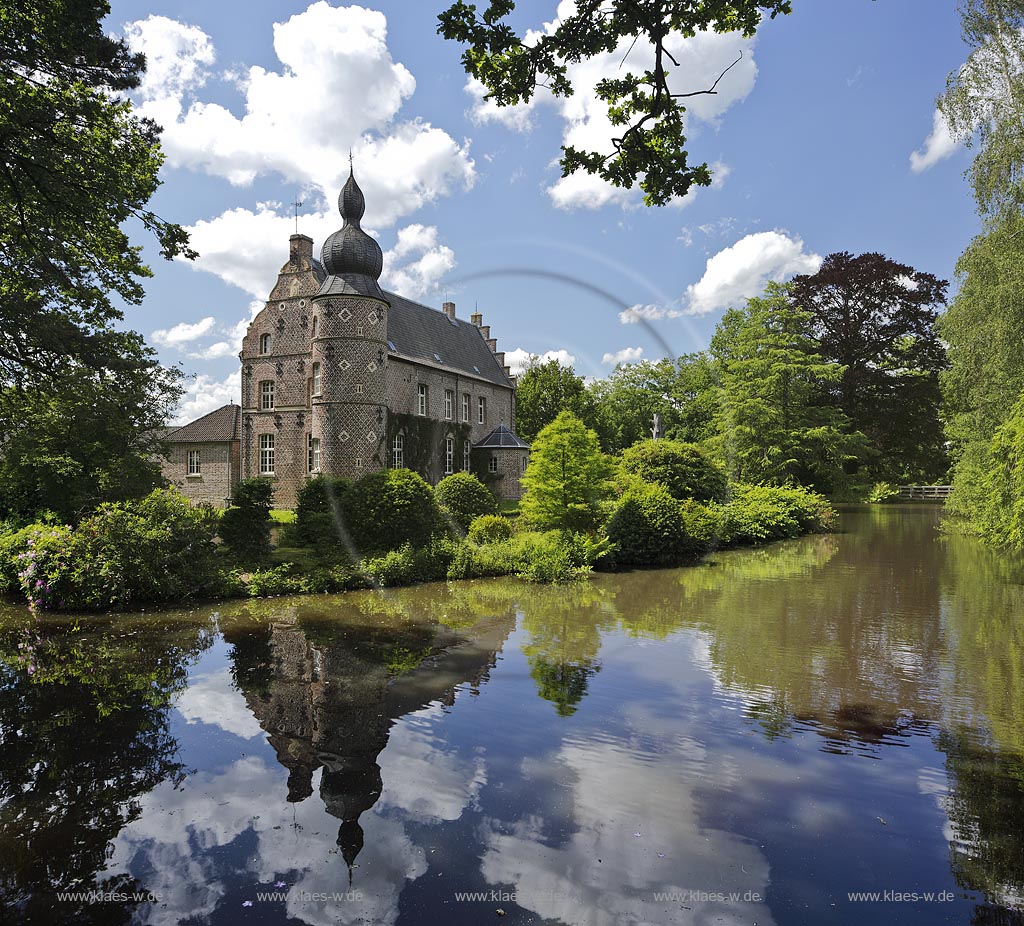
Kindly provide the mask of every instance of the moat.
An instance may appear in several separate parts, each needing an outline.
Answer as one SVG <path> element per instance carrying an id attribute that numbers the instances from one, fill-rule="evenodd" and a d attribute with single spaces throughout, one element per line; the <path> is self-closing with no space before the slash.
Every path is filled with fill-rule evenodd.
<path id="1" fill-rule="evenodd" d="M 0 618 L 0 902 L 10 923 L 295 924 L 604 924 L 1024 923 L 1024 570 L 969 540 L 940 534 L 938 506 L 846 509 L 839 533 L 713 556 L 704 567 L 596 576 L 585 584 L 551 588 L 498 579 L 310 598 L 259 600 L 149 615 L 34 620 L 11 606 Z"/>

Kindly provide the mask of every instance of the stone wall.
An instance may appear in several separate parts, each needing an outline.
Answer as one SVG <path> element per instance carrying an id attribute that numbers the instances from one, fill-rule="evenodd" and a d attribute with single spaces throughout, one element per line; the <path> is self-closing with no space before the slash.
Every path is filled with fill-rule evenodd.
<path id="1" fill-rule="evenodd" d="M 162 461 L 162 471 L 166 479 L 194 503 L 206 503 L 218 507 L 226 507 L 237 484 L 239 472 L 239 445 L 237 441 L 225 441 L 208 443 L 192 442 L 169 443 L 170 459 Z M 189 451 L 200 451 L 200 474 L 190 476 L 187 472 Z"/>

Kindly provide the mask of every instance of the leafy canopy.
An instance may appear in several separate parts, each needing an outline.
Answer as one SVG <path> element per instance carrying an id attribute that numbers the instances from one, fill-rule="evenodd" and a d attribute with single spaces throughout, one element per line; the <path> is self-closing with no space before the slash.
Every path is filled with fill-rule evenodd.
<path id="1" fill-rule="evenodd" d="M 520 36 L 506 20 L 515 9 L 515 0 L 491 0 L 481 14 L 476 5 L 459 0 L 439 15 L 438 33 L 467 46 L 461 58 L 465 71 L 484 85 L 488 97 L 501 107 L 530 101 L 541 86 L 557 97 L 571 96 L 574 90 L 569 67 L 605 54 L 623 54 L 623 63 L 614 76 L 601 79 L 595 87 L 598 99 L 607 104 L 608 117 L 617 132 L 603 151 L 588 151 L 565 145 L 560 163 L 563 177 L 582 169 L 622 188 L 642 187 L 647 205 L 662 205 L 687 194 L 692 185 L 708 186 L 712 176 L 707 164 L 689 164 L 684 131 L 685 99 L 715 94 L 728 69 L 709 87 L 677 87 L 672 70 L 680 66 L 670 47 L 672 37 L 690 38 L 702 30 L 753 36 L 764 15 L 771 17 L 791 12 L 791 0 L 577 0 L 569 14 L 542 31 Z"/>
<path id="2" fill-rule="evenodd" d="M 555 359 L 542 362 L 538 356 L 531 356 L 525 370 L 517 379 L 516 412 L 516 429 L 519 436 L 528 442 L 532 441 L 543 427 L 552 422 L 561 410 L 568 410 L 588 424 L 594 423 L 596 413 L 594 397 L 588 390 L 582 377 L 576 374 L 572 366 L 565 367 Z"/>

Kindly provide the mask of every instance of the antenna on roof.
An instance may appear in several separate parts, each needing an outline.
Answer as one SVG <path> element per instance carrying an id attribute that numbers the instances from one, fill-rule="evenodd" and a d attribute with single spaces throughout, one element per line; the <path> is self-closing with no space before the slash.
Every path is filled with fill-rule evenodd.
<path id="1" fill-rule="evenodd" d="M 299 201 L 295 199 L 292 204 L 294 209 L 295 223 L 295 233 L 298 234 L 298 209 L 304 204 L 303 201 Z"/>

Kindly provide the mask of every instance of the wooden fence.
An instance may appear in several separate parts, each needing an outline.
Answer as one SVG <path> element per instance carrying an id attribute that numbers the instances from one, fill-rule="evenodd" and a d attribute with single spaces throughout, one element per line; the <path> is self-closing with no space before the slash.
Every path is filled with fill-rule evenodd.
<path id="1" fill-rule="evenodd" d="M 951 492 L 951 486 L 947 485 L 905 485 L 898 488 L 900 498 L 910 500 L 944 500 L 948 498 Z"/>

